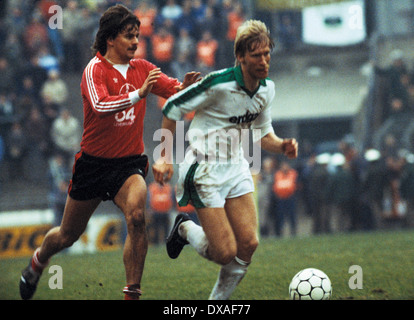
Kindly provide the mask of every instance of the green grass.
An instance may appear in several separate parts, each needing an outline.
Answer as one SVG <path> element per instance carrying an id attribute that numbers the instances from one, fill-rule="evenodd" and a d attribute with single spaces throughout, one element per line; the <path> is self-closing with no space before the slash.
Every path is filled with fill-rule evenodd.
<path id="1" fill-rule="evenodd" d="M 333 300 L 379 300 L 414 299 L 414 231 L 402 231 L 314 236 L 302 238 L 270 239 L 263 239 L 255 254 L 246 276 L 234 293 L 231 299 L 238 300 L 288 300 L 288 284 L 296 272 L 307 267 L 321 268 L 330 278 L 333 286 Z M 63 271 L 63 289 L 49 289 L 48 282 L 51 276 L 46 269 L 41 279 L 34 300 L 123 300 L 122 290 L 125 281 L 121 250 L 94 254 L 75 255 L 61 254 L 54 257 L 50 265 L 60 265 Z M 147 258 L 142 285 L 144 300 L 200 300 L 207 299 L 216 279 L 219 267 L 213 263 L 199 257 L 191 247 L 187 246 L 177 260 L 169 260 L 163 247 L 150 246 Z M 28 259 L 0 259 L 0 300 L 19 300 L 18 285 L 21 270 L 26 266 Z M 352 275 L 348 272 L 351 265 L 360 265 L 363 271 L 363 289 L 350 290 L 348 283 Z"/>

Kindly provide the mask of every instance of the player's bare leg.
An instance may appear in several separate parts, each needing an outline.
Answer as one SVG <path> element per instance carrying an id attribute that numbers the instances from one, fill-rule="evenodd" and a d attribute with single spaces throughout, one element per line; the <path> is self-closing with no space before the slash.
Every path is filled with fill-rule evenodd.
<path id="1" fill-rule="evenodd" d="M 217 282 L 210 296 L 210 299 L 228 299 L 246 273 L 253 254 L 256 249 L 258 244 L 256 211 L 252 195 L 251 193 L 232 199 L 227 199 L 225 208 L 205 208 L 197 209 L 197 213 L 202 227 L 199 226 L 188 220 L 182 222 L 178 228 L 179 235 L 187 241 L 204 257 L 214 261 L 222 266 Z"/>
<path id="2" fill-rule="evenodd" d="M 232 261 L 227 264 L 222 266 L 216 283 L 209 297 L 210 300 L 218 300 L 229 299 L 231 295 L 246 273 L 252 257 L 258 245 L 257 228 L 257 222 L 256 211 L 252 195 L 250 193 L 237 198 L 227 199 L 225 207 L 226 213 L 235 236 L 237 245 L 237 254 Z"/>
<path id="3" fill-rule="evenodd" d="M 134 175 L 129 177 L 115 197 L 114 201 L 124 213 L 127 225 L 127 229 L 128 233 L 125 241 L 123 257 L 126 274 L 126 279 L 127 285 L 124 289 L 125 299 L 138 299 L 141 294 L 140 288 L 140 284 L 143 272 L 145 260 L 148 248 L 148 242 L 145 224 L 145 211 L 147 191 L 144 179 L 139 175 Z"/>
<path id="4" fill-rule="evenodd" d="M 225 206 L 226 213 L 232 229 L 236 238 L 237 246 L 237 257 L 245 261 L 250 262 L 253 255 L 258 245 L 258 237 L 257 233 L 258 227 L 256 209 L 252 193 L 249 193 L 236 198 L 227 199 Z"/>
<path id="5" fill-rule="evenodd" d="M 46 262 L 55 254 L 66 248 L 70 247 L 82 235 L 86 228 L 89 220 L 91 216 L 101 201 L 99 198 L 85 201 L 77 201 L 68 196 L 67 199 L 61 226 L 53 228 L 47 233 L 38 253 L 39 262 L 44 263 Z"/>
<path id="6" fill-rule="evenodd" d="M 77 241 L 84 231 L 91 216 L 101 201 L 100 199 L 96 199 L 85 201 L 77 201 L 68 196 L 61 225 L 50 230 L 46 235 L 40 247 L 35 252 L 31 259 L 28 267 L 23 270 L 20 285 L 20 294 L 23 299 L 30 299 L 33 295 L 36 289 L 39 278 L 51 257 L 55 254 L 66 248 L 71 246 L 76 241 Z"/>

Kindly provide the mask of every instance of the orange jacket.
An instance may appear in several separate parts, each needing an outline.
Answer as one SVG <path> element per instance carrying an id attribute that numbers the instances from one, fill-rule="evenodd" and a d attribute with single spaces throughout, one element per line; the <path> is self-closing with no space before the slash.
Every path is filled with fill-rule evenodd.
<path id="1" fill-rule="evenodd" d="M 163 37 L 159 36 L 161 35 L 154 34 L 151 39 L 152 43 L 153 50 L 152 51 L 154 57 L 157 61 L 166 62 L 171 61 L 173 57 L 174 41 L 174 36 L 170 35 Z"/>
<path id="2" fill-rule="evenodd" d="M 235 40 L 237 32 L 238 27 L 245 21 L 244 17 L 235 12 L 230 12 L 227 17 L 228 21 L 227 39 L 233 41 Z"/>
<path id="3" fill-rule="evenodd" d="M 152 8 L 149 9 L 144 11 L 142 11 L 138 9 L 134 11 L 134 13 L 139 19 L 141 23 L 140 25 L 139 32 L 140 30 L 140 35 L 144 37 L 150 37 L 153 33 L 153 27 L 155 18 L 157 14 L 157 10 Z"/>
<path id="4" fill-rule="evenodd" d="M 162 186 L 156 182 L 150 184 L 149 188 L 149 205 L 152 210 L 156 212 L 167 213 L 173 208 L 172 188 L 169 184 L 165 184 Z"/>
<path id="5" fill-rule="evenodd" d="M 286 172 L 282 172 L 284 171 L 279 170 L 275 173 L 274 177 L 273 192 L 281 199 L 286 199 L 292 196 L 296 192 L 297 188 L 297 175 L 298 177 L 297 171 L 293 169 L 290 169 Z"/>
<path id="6" fill-rule="evenodd" d="M 218 43 L 216 40 L 212 39 L 213 40 L 205 41 L 199 41 L 197 45 L 197 55 L 198 61 L 209 67 L 214 67 L 215 65 L 215 60 L 216 52 L 218 48 Z"/>

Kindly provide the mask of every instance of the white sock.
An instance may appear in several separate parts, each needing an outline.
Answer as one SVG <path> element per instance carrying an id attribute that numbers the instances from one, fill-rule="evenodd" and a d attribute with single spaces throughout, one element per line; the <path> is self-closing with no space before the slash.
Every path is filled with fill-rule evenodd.
<path id="1" fill-rule="evenodd" d="M 249 263 L 236 257 L 233 261 L 228 264 L 221 267 L 218 278 L 214 287 L 210 295 L 209 300 L 228 300 L 235 289 L 240 282 L 246 274 Z"/>
<path id="2" fill-rule="evenodd" d="M 207 252 L 207 249 L 209 244 L 206 236 L 201 226 L 198 225 L 192 221 L 189 220 L 182 223 L 179 228 L 178 232 L 180 236 L 187 240 L 191 246 L 195 248 L 198 253 L 205 258 L 209 259 Z"/>

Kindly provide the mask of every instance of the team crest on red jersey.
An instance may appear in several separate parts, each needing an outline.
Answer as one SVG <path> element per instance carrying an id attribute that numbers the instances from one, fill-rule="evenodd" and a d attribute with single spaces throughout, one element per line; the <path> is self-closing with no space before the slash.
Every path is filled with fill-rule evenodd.
<path id="1" fill-rule="evenodd" d="M 124 84 L 121 88 L 119 92 L 120 95 L 125 94 L 127 94 L 136 90 L 137 90 L 134 85 L 130 84 L 131 83 L 128 83 Z"/>

